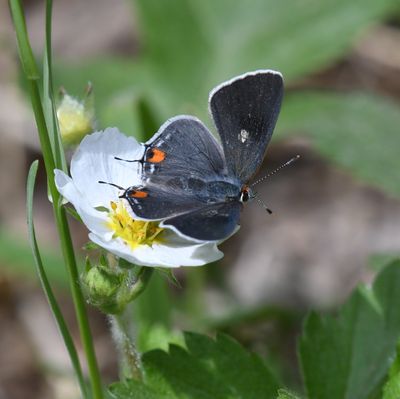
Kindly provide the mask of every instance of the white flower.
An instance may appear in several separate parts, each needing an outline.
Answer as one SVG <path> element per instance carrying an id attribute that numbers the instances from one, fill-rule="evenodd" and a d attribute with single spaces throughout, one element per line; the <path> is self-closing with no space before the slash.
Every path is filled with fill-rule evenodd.
<path id="1" fill-rule="evenodd" d="M 219 251 L 215 242 L 198 242 L 179 235 L 170 229 L 159 227 L 159 222 L 148 222 L 140 220 L 134 220 L 131 215 L 129 205 L 125 200 L 119 198 L 122 192 L 114 186 L 99 183 L 99 181 L 109 182 L 124 188 L 141 184 L 139 164 L 119 161 L 114 157 L 132 160 L 141 158 L 144 152 L 144 146 L 139 144 L 134 138 L 125 136 L 115 128 L 109 128 L 102 132 L 97 132 L 85 137 L 82 141 L 72 159 L 71 164 L 70 177 L 60 170 L 55 170 L 55 182 L 59 191 L 66 199 L 72 203 L 83 221 L 90 231 L 89 237 L 92 241 L 114 254 L 137 265 L 163 267 L 198 266 L 215 261 L 224 255 Z"/>

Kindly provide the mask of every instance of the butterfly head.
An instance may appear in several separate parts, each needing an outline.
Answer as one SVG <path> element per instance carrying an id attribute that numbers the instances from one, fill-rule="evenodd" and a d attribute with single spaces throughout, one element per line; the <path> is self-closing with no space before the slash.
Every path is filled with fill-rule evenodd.
<path id="1" fill-rule="evenodd" d="M 253 190 L 247 185 L 243 185 L 241 189 L 240 194 L 239 200 L 244 203 L 254 198 L 255 198 L 255 194 Z"/>

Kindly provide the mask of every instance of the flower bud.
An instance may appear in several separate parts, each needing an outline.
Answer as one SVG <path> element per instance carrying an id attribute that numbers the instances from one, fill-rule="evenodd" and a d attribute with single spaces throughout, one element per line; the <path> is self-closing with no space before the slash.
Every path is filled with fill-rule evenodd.
<path id="1" fill-rule="evenodd" d="M 87 298 L 89 303 L 98 308 L 105 313 L 110 314 L 115 314 L 120 312 L 125 304 L 120 302 L 118 293 L 126 277 L 126 272 L 115 272 L 104 266 L 96 266 L 89 269 L 82 277 L 82 282 L 86 292 Z"/>
<path id="2" fill-rule="evenodd" d="M 71 146 L 79 144 L 83 137 L 93 132 L 95 128 L 93 96 L 91 86 L 88 86 L 84 100 L 80 101 L 63 91 L 61 101 L 57 109 L 57 116 L 61 135 L 64 145 Z"/>

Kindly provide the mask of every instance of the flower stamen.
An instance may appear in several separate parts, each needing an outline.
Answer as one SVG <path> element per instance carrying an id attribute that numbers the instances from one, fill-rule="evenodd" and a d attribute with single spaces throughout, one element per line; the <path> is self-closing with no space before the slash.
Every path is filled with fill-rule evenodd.
<path id="1" fill-rule="evenodd" d="M 164 229 L 160 228 L 158 222 L 139 220 L 133 219 L 125 207 L 125 206 L 122 200 L 117 203 L 111 201 L 110 204 L 111 210 L 108 215 L 109 217 L 107 224 L 114 232 L 114 237 L 120 237 L 123 241 L 133 249 L 137 248 L 140 245 L 146 245 L 151 246 L 155 243 L 159 243 L 162 241 L 160 234 Z"/>

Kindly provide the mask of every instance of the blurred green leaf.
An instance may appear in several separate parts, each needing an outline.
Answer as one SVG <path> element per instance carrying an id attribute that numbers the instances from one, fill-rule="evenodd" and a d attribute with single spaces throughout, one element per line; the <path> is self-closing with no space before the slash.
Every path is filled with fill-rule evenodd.
<path id="1" fill-rule="evenodd" d="M 136 105 L 135 114 L 135 118 L 140 124 L 140 130 L 143 137 L 143 141 L 147 141 L 158 131 L 160 124 L 158 121 L 153 109 L 149 102 L 144 95 L 140 96 Z"/>
<path id="2" fill-rule="evenodd" d="M 132 304 L 132 314 L 137 330 L 137 346 L 140 351 L 143 351 L 149 347 L 149 331 L 153 328 L 164 328 L 168 331 L 171 326 L 171 322 L 172 302 L 165 278 L 158 273 L 154 273 L 146 289 Z"/>
<path id="3" fill-rule="evenodd" d="M 163 325 L 167 327 L 170 325 L 170 314 L 172 305 L 165 278 L 158 273 L 154 273 L 145 291 L 137 299 L 134 303 L 135 307 L 134 314 L 139 320 L 139 325 L 144 324 L 148 324 L 148 325 L 161 323 Z"/>
<path id="4" fill-rule="evenodd" d="M 73 66 L 58 66 L 56 72 L 57 82 L 77 92 L 89 79 L 95 86 L 100 128 L 114 124 L 127 134 L 136 136 L 140 141 L 148 138 L 165 119 L 180 113 L 194 114 L 210 124 L 206 111 L 206 101 L 209 90 L 218 83 L 239 73 L 260 68 L 281 69 L 287 81 L 318 71 L 344 55 L 365 30 L 400 8 L 398 0 L 327 0 L 323 1 L 307 0 L 255 0 L 251 2 L 173 0 L 166 2 L 155 0 L 135 0 L 143 48 L 136 60 L 118 59 L 100 59 Z M 400 138 L 395 127 L 399 126 L 400 113 L 394 104 L 372 96 L 331 94 L 327 93 L 306 93 L 289 96 L 284 102 L 284 111 L 278 126 L 281 131 L 304 132 L 312 135 L 317 149 L 367 182 L 377 185 L 392 193 L 399 194 L 400 190 L 396 171 L 399 165 L 397 154 Z"/>
<path id="5" fill-rule="evenodd" d="M 155 113 L 143 94 L 137 93 L 133 90 L 124 90 L 117 93 L 111 98 L 110 102 L 106 105 L 101 117 L 104 126 L 118 126 L 119 129 L 127 135 L 136 137 L 137 140 L 144 142 L 148 140 L 158 129 L 161 123 L 155 114 Z"/>
<path id="6" fill-rule="evenodd" d="M 225 0 L 205 0 L 201 1 L 173 0 L 162 2 L 155 0 L 135 0 L 134 5 L 139 16 L 140 36 L 143 42 L 141 52 L 135 61 L 119 59 L 99 59 L 72 66 L 57 66 L 57 82 L 66 86 L 69 91 L 77 90 L 89 80 L 93 82 L 100 109 L 119 92 L 143 92 L 158 114 L 158 118 L 162 120 L 180 113 L 193 113 L 200 117 L 206 117 L 206 101 L 209 90 L 218 83 L 240 73 L 261 68 L 271 68 L 281 70 L 288 81 L 316 71 L 342 56 L 366 29 L 384 18 L 399 5 L 397 0 L 327 0 L 323 1 L 307 0 L 286 0 L 278 2 L 271 0 L 255 0 L 250 3 Z M 98 111 L 101 118 L 102 109 Z"/>
<path id="7" fill-rule="evenodd" d="M 395 261 L 378 275 L 372 288 L 363 287 L 355 291 L 348 301 L 339 311 L 337 317 L 331 316 L 321 316 L 311 312 L 305 323 L 304 331 L 300 341 L 299 350 L 304 380 L 309 399 L 351 399 L 355 398 L 362 399 L 366 398 L 379 387 L 389 369 L 391 360 L 395 356 L 396 343 L 400 335 L 400 261 Z"/>
<path id="8" fill-rule="evenodd" d="M 96 109 L 96 114 L 99 118 L 99 128 L 101 129 L 109 125 L 104 123 L 110 121 L 105 117 L 103 121 L 103 112 L 109 104 L 121 102 L 120 97 L 124 100 L 130 96 L 136 95 L 137 91 L 137 83 L 151 79 L 143 77 L 148 74 L 140 62 L 136 62 L 128 59 L 108 58 L 104 57 L 93 60 L 85 60 L 82 63 L 70 65 L 64 62 L 53 65 L 55 91 L 59 87 L 64 86 L 70 94 L 79 97 L 83 88 L 90 81 L 96 94 L 94 101 Z M 131 108 L 127 108 L 125 112 L 132 112 Z M 126 117 L 132 117 L 127 115 Z"/>
<path id="9" fill-rule="evenodd" d="M 400 137 L 399 133 L 400 119 L 399 107 L 394 103 L 384 98 L 360 93 L 330 93 L 322 92 L 305 92 L 289 95 L 285 98 L 281 116 L 278 122 L 277 132 L 283 134 L 302 134 L 310 136 L 315 146 L 322 154 L 331 159 L 339 165 L 351 171 L 357 177 L 367 182 L 380 187 L 394 194 L 400 195 L 400 182 L 398 178 L 398 172 L 400 165 L 399 151 L 400 145 Z"/>
<path id="10" fill-rule="evenodd" d="M 8 272 L 17 275 L 23 274 L 22 275 L 35 279 L 35 269 L 33 268 L 32 253 L 28 243 L 26 239 L 14 235 L 0 228 L 0 257 L 1 267 Z M 67 280 L 65 268 L 61 256 L 48 248 L 45 248 L 41 250 L 43 256 L 47 261 L 47 273 L 50 279 L 51 280 L 60 285 L 67 287 Z"/>
<path id="11" fill-rule="evenodd" d="M 286 309 L 280 306 L 268 305 L 263 304 L 252 307 L 240 307 L 236 306 L 235 310 L 230 310 L 227 314 L 216 317 L 211 317 L 209 316 L 201 320 L 202 325 L 206 324 L 208 329 L 220 331 L 229 331 L 232 329 L 247 325 L 251 325 L 268 321 L 280 324 L 284 329 L 290 329 L 299 324 L 304 316 L 304 312 L 299 310 L 290 309 Z"/>
<path id="12" fill-rule="evenodd" d="M 371 255 L 370 255 L 368 259 L 368 265 L 370 269 L 376 272 L 380 272 L 383 268 L 393 261 L 398 260 L 400 259 L 400 254 L 398 253 L 376 253 Z"/>
<path id="13" fill-rule="evenodd" d="M 181 289 L 182 289 L 182 286 L 180 282 L 175 275 L 174 270 L 163 267 L 161 267 L 156 268 L 156 269 L 159 274 L 160 275 L 166 279 L 166 281 L 175 286 L 176 288 Z"/>
<path id="14" fill-rule="evenodd" d="M 144 382 L 131 381 L 113 384 L 110 389 L 116 399 L 170 398 L 203 399 L 228 398 L 232 399 L 239 398 L 254 399 L 275 397 L 278 387 L 277 383 L 260 358 L 253 354 L 247 352 L 235 341 L 227 336 L 219 335 L 215 341 L 201 334 L 185 333 L 186 350 L 179 346 L 171 345 L 168 353 L 158 350 L 148 352 L 143 355 Z"/>
<path id="15" fill-rule="evenodd" d="M 163 2 L 156 0 L 135 0 L 135 4 L 139 15 L 144 49 L 142 57 L 145 57 L 152 81 L 157 83 L 157 88 L 163 94 L 152 97 L 154 101 L 167 111 L 166 117 L 190 108 L 194 103 L 200 111 L 201 116 L 205 115 L 205 100 L 210 89 L 221 81 L 249 70 L 271 68 L 280 70 L 288 80 L 319 70 L 344 54 L 363 30 L 377 22 L 399 5 L 397 0 L 327 0 L 323 1 L 307 0 L 286 0 L 278 2 L 271 0 L 256 0 L 249 2 L 222 0 L 204 0 L 200 1 L 174 0 Z"/>

